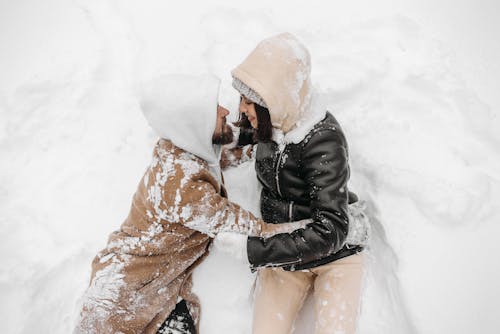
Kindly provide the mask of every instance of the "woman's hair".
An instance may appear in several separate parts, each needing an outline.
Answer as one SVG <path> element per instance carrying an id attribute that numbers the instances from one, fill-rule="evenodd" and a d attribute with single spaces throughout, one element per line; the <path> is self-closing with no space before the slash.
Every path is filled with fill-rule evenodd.
<path id="1" fill-rule="evenodd" d="M 258 122 L 258 127 L 256 132 L 257 140 L 263 142 L 267 142 L 271 140 L 272 136 L 272 125 L 269 110 L 261 105 L 254 103 L 255 108 Z"/>
<path id="2" fill-rule="evenodd" d="M 259 141 L 262 142 L 267 142 L 271 140 L 272 136 L 272 125 L 268 109 L 258 104 L 254 103 L 254 107 L 255 107 L 258 125 L 258 129 L 253 129 L 250 122 L 247 117 L 245 113 L 240 113 L 239 121 L 234 124 L 240 128 L 240 134 L 238 140 L 238 145 L 243 146 L 249 144 L 253 144 Z"/>

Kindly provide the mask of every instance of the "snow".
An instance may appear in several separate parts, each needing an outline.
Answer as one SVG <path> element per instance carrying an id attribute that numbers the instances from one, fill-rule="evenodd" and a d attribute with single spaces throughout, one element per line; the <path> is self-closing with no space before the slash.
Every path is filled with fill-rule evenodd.
<path id="1" fill-rule="evenodd" d="M 125 276 L 123 273 L 125 263 L 129 261 L 129 255 L 121 256 L 118 260 L 118 256 L 115 255 L 111 257 L 111 264 L 103 269 L 96 272 L 96 277 L 85 292 L 85 306 L 95 310 L 89 322 L 91 324 L 94 322 L 102 321 L 110 316 L 115 308 L 113 306 L 119 301 L 120 291 L 126 284 L 124 280 Z M 110 259 L 104 257 L 100 259 L 101 263 L 105 262 Z"/>
<path id="2" fill-rule="evenodd" d="M 500 252 L 498 240 L 500 157 L 498 152 L 500 52 L 496 15 L 499 5 L 494 1 L 441 0 L 433 1 L 331 1 L 326 9 L 324 2 L 274 1 L 237 2 L 226 0 L 172 3 L 161 1 L 63 0 L 34 1 L 0 2 L 0 151 L 0 251 L 1 333 L 70 333 L 75 323 L 80 299 L 88 285 L 91 260 L 128 213 L 131 197 L 149 161 L 157 137 L 140 112 L 137 85 L 160 74 L 213 72 L 222 79 L 219 103 L 236 112 L 239 94 L 231 87 L 230 72 L 262 39 L 286 30 L 296 35 L 311 51 L 312 80 L 325 104 L 339 120 L 349 140 L 352 171 L 350 187 L 367 203 L 372 229 L 359 333 L 496 333 L 500 323 L 496 312 L 500 307 L 499 270 L 494 256 Z M 245 263 L 214 250 L 195 274 L 195 286 L 204 306 L 202 313 L 203 333 L 248 333 L 250 329 L 253 276 Z M 252 168 L 248 164 L 225 175 L 231 197 L 255 212 L 257 187 L 251 181 Z M 312 301 L 307 299 L 294 333 L 311 333 Z"/>

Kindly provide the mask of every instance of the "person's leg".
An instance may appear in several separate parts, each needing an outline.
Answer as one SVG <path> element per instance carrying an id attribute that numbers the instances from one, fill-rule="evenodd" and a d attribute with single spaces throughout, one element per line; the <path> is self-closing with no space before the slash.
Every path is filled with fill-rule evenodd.
<path id="1" fill-rule="evenodd" d="M 253 322 L 253 334 L 288 334 L 291 332 L 296 315 L 300 309 L 310 287 L 312 282 L 312 274 L 309 272 L 295 272 L 285 271 L 280 268 L 266 268 L 259 270 L 255 294 Z"/>
<path id="2" fill-rule="evenodd" d="M 312 270 L 316 275 L 314 286 L 314 292 L 316 317 L 315 334 L 354 334 L 356 331 L 357 320 L 359 311 L 360 295 L 363 278 L 363 254 L 356 254 L 313 269 Z"/>
<path id="3" fill-rule="evenodd" d="M 185 301 L 181 300 L 176 306 L 169 316 L 161 326 L 157 332 L 157 334 L 196 334 L 195 324 L 191 316 Z"/>

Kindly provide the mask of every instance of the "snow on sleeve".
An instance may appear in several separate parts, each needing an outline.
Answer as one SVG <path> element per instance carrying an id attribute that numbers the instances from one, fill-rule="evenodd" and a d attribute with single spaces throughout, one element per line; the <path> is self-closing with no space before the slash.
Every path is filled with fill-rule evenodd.
<path id="1" fill-rule="evenodd" d="M 228 231 L 240 233 L 257 235 L 261 229 L 261 221 L 250 213 L 230 202 L 219 194 L 217 183 L 202 160 L 189 153 L 177 153 L 157 147 L 157 157 L 153 161 L 147 174 L 154 177 L 147 177 L 147 202 L 154 208 L 149 214 L 153 221 L 160 225 L 166 221 L 172 223 L 179 223 L 213 237 L 220 231 Z"/>
<path id="2" fill-rule="evenodd" d="M 184 225 L 213 237 L 220 232 L 234 232 L 244 234 L 259 235 L 262 228 L 261 221 L 254 216 L 237 205 L 229 202 L 227 198 L 222 197 L 210 183 L 205 181 L 198 182 L 194 181 L 197 184 L 191 194 L 191 202 L 189 205 L 191 215 L 188 217 L 183 217 Z"/>
<path id="3" fill-rule="evenodd" d="M 200 172 L 203 168 L 194 155 L 187 153 L 182 153 L 179 157 L 175 157 L 173 150 L 166 150 L 160 147 L 156 147 L 157 156 L 155 156 L 144 179 L 145 185 L 147 189 L 147 200 L 153 207 L 153 212 L 149 212 L 150 217 L 154 217 L 154 219 L 158 224 L 163 220 L 174 222 L 178 222 L 181 218 L 185 218 L 190 215 L 190 211 L 189 207 L 183 205 L 182 193 L 191 177 Z M 154 177 L 150 178 L 151 174 Z"/>
<path id="4" fill-rule="evenodd" d="M 98 332 L 102 325 L 111 317 L 118 312 L 122 312 L 118 309 L 118 303 L 122 290 L 126 285 L 124 279 L 125 275 L 123 272 L 125 266 L 130 256 L 125 254 L 116 255 L 112 253 L 95 259 L 102 265 L 108 262 L 104 267 L 96 272 L 83 298 L 83 307 L 84 313 L 74 333 L 94 333 Z"/>

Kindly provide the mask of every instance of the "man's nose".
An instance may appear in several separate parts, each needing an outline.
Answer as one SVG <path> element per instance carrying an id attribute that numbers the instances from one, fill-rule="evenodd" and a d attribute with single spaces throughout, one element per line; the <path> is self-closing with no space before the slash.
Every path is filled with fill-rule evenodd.
<path id="1" fill-rule="evenodd" d="M 218 114 L 220 117 L 224 117 L 224 118 L 228 115 L 229 115 L 230 112 L 226 109 L 220 106 L 218 106 L 217 110 Z"/>

